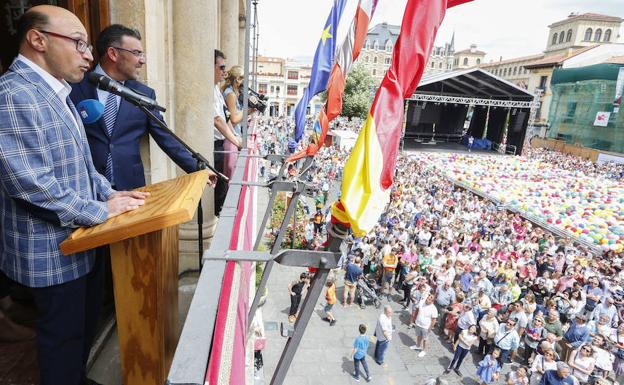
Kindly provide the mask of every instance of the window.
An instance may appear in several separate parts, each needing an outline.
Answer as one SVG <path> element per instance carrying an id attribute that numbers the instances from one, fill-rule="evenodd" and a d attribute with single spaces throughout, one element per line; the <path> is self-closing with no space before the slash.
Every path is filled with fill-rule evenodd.
<path id="1" fill-rule="evenodd" d="M 605 32 L 604 37 L 604 41 L 606 42 L 610 42 L 611 38 L 611 30 L 609 29 L 608 28 Z"/>
<path id="2" fill-rule="evenodd" d="M 430 63 L 431 68 L 435 68 L 435 63 L 433 62 Z"/>
<path id="3" fill-rule="evenodd" d="M 291 80 L 298 80 L 298 71 L 288 71 L 287 74 L 288 79 Z"/>
<path id="4" fill-rule="evenodd" d="M 593 32 L 592 28 L 588 28 L 585 33 L 584 41 L 591 41 Z"/>
<path id="5" fill-rule="evenodd" d="M 279 95 L 280 91 L 280 86 L 276 86 L 276 91 Z"/>
<path id="6" fill-rule="evenodd" d="M 386 42 L 386 46 L 385 48 L 387 52 L 392 52 L 392 44 L 391 40 L 389 40 Z"/>
<path id="7" fill-rule="evenodd" d="M 373 63 L 375 63 L 375 65 L 378 61 L 378 58 L 375 56 L 373 59 Z"/>
<path id="8" fill-rule="evenodd" d="M 287 85 L 287 95 L 292 95 L 296 96 L 298 92 L 298 86 L 296 85 Z"/>
<path id="9" fill-rule="evenodd" d="M 594 41 L 599 43 L 602 37 L 602 31 L 601 29 L 597 29 L 595 32 Z"/>
<path id="10" fill-rule="evenodd" d="M 566 42 L 570 42 L 572 38 L 572 29 L 570 29 L 567 31 Z"/>
<path id="11" fill-rule="evenodd" d="M 559 36 L 559 44 L 563 43 L 565 38 L 565 32 L 563 31 L 562 30 Z"/>
<path id="12" fill-rule="evenodd" d="M 364 57 L 364 62 L 367 63 L 369 62 L 369 57 L 370 56 L 366 55 Z"/>
<path id="13" fill-rule="evenodd" d="M 270 92 L 273 93 L 274 93 L 275 89 L 276 88 L 272 85 L 270 88 Z"/>
<path id="14" fill-rule="evenodd" d="M 379 46 L 378 42 L 376 40 L 373 45 L 373 48 L 374 50 L 378 50 Z"/>
<path id="15" fill-rule="evenodd" d="M 384 63 L 388 65 L 391 64 L 391 58 L 387 57 L 386 59 L 385 57 Z"/>
<path id="16" fill-rule="evenodd" d="M 553 36 L 551 44 L 554 45 L 558 44 L 557 43 L 558 37 L 558 33 L 555 33 Z"/>
<path id="17" fill-rule="evenodd" d="M 513 70 L 513 74 L 514 76 L 517 75 L 517 67 L 514 67 Z"/>
<path id="18" fill-rule="evenodd" d="M 365 44 L 365 49 L 370 50 L 370 42 L 368 39 Z"/>
<path id="19" fill-rule="evenodd" d="M 503 71 L 503 76 L 506 76 L 507 74 L 507 69 L 506 67 Z"/>
<path id="20" fill-rule="evenodd" d="M 548 76 L 541 76 L 540 80 L 540 84 L 539 89 L 542 89 L 544 92 L 545 94 L 546 89 L 546 85 L 548 78 Z"/>
<path id="21" fill-rule="evenodd" d="M 464 66 L 467 66 L 468 64 L 468 58 L 464 58 L 463 63 Z"/>
<path id="22" fill-rule="evenodd" d="M 376 76 L 376 69 L 373 69 L 372 71 L 372 75 L 375 76 Z"/>
<path id="23" fill-rule="evenodd" d="M 477 58 L 476 62 L 478 66 L 479 65 L 481 64 L 481 59 Z"/>
<path id="24" fill-rule="evenodd" d="M 258 92 L 264 94 L 268 93 L 267 92 L 267 84 L 265 83 L 260 83 L 258 86 Z"/>
<path id="25" fill-rule="evenodd" d="M 439 68 L 442 69 L 443 64 L 441 61 L 439 64 Z"/>

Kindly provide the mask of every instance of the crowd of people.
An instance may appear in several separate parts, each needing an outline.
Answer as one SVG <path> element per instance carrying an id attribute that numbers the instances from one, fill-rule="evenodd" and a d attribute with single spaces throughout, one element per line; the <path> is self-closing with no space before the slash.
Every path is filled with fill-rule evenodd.
<path id="1" fill-rule="evenodd" d="M 411 316 L 408 327 L 413 330 L 414 345 L 409 347 L 420 357 L 427 356 L 429 339 L 434 331 L 454 352 L 449 365 L 440 371 L 442 379 L 453 371 L 459 374 L 462 363 L 470 353 L 478 357 L 477 371 L 471 374 L 481 383 L 534 384 L 611 384 L 624 374 L 624 296 L 621 254 L 606 250 L 601 256 L 570 239 L 560 238 L 514 213 L 502 210 L 493 203 L 453 184 L 423 156 L 400 156 L 390 203 L 373 231 L 363 238 L 352 238 L 343 260 L 344 275 L 343 306 L 350 307 L 355 301 L 355 289 L 358 279 L 366 277 L 377 282 L 380 296 L 392 303 L 398 301 Z M 547 150 L 531 149 L 531 156 L 561 167 L 613 178 L 621 177 L 622 166 L 599 166 L 581 159 Z M 317 171 L 310 174 L 311 180 L 320 183 L 338 181 L 344 159 L 342 150 L 328 147 L 317 156 Z M 393 331 L 386 327 L 392 316 L 392 307 L 386 306 L 377 323 L 375 361 L 384 366 L 384 353 Z M 354 344 L 355 378 L 360 379 L 359 364 L 370 375 L 361 351 L 362 340 L 359 336 Z M 316 207 L 326 215 L 330 202 L 322 201 Z M 310 242 L 319 241 L 322 232 L 310 231 Z"/>

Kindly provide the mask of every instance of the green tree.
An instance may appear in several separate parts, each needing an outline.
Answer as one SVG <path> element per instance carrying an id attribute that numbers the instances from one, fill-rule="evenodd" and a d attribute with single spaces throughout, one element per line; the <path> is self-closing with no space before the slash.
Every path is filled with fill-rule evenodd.
<path id="1" fill-rule="evenodd" d="M 366 119 L 372 100 L 375 82 L 372 76 L 363 65 L 357 64 L 349 71 L 346 81 L 343 101 L 342 116 L 351 118 L 358 117 L 362 119 Z"/>
<path id="2" fill-rule="evenodd" d="M 341 116 L 350 117 L 358 117 L 365 120 L 372 101 L 375 83 L 374 79 L 363 65 L 355 64 L 347 76 L 343 98 L 343 104 Z M 327 99 L 327 90 L 319 95 L 324 104 Z"/>

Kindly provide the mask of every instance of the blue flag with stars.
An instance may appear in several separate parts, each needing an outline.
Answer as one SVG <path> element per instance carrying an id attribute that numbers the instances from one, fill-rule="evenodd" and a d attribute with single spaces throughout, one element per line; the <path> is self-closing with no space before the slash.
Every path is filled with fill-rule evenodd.
<path id="1" fill-rule="evenodd" d="M 305 126 L 306 113 L 307 107 L 311 99 L 317 94 L 326 90 L 329 78 L 333 65 L 336 46 L 336 41 L 338 25 L 347 0 L 334 0 L 334 3 L 323 29 L 320 40 L 315 53 L 311 74 L 310 82 L 297 106 L 295 110 L 295 139 L 298 143 L 302 138 Z"/>

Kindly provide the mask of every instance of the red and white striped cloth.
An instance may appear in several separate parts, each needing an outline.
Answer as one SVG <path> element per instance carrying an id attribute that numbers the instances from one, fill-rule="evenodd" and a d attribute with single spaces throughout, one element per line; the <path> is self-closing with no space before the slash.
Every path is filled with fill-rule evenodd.
<path id="1" fill-rule="evenodd" d="M 314 156 L 323 145 L 327 134 L 330 122 L 341 113 L 342 107 L 342 101 L 345 85 L 345 79 L 353 64 L 357 59 L 363 46 L 367 34 L 370 21 L 372 18 L 378 2 L 378 0 L 360 0 L 352 23 L 345 39 L 336 52 L 334 64 L 328 83 L 327 94 L 327 100 L 319 114 L 319 120 L 321 131 L 319 138 L 313 142 L 310 143 L 306 149 L 292 155 L 288 160 L 292 162 L 307 156 Z"/>

